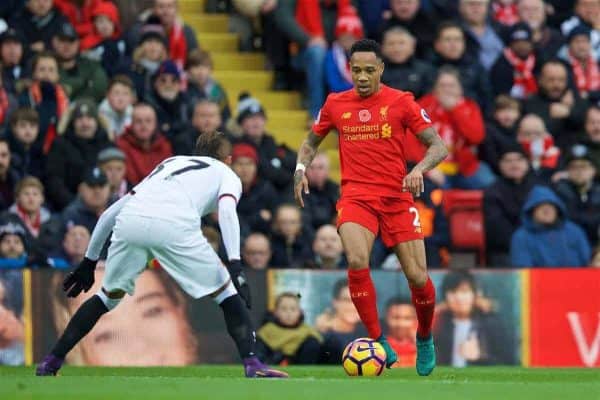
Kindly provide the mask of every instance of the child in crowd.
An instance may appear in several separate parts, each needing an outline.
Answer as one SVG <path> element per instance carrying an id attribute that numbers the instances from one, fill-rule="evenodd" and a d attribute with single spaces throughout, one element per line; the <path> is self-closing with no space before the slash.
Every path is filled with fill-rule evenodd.
<path id="1" fill-rule="evenodd" d="M 131 123 L 133 110 L 133 104 L 135 101 L 135 88 L 131 79 L 125 75 L 116 75 L 110 80 L 106 97 L 100 104 L 99 109 L 99 114 L 106 124 L 108 133 L 113 140 L 120 136 Z"/>
<path id="2" fill-rule="evenodd" d="M 29 175 L 42 179 L 46 161 L 46 157 L 42 150 L 41 144 L 37 142 L 39 134 L 39 114 L 35 109 L 29 108 L 20 108 L 12 114 L 10 124 L 10 130 L 8 134 L 8 139 L 11 152 L 11 165 L 18 171 L 20 176 L 25 176 Z"/>
<path id="3" fill-rule="evenodd" d="M 285 291 L 276 298 L 273 313 L 266 317 L 266 322 L 257 332 L 257 351 L 262 359 L 269 363 L 282 365 L 293 364 L 316 364 L 319 358 L 322 339 L 320 334 L 312 327 L 304 323 L 304 316 L 300 304 L 300 295 Z"/>

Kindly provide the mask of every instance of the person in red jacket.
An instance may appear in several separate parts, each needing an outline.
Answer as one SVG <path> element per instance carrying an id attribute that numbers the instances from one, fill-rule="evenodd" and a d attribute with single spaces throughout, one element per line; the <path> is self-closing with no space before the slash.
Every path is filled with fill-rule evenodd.
<path id="1" fill-rule="evenodd" d="M 117 139 L 117 146 L 125 153 L 126 159 L 127 181 L 134 185 L 138 183 L 156 167 L 161 161 L 173 155 L 171 144 L 157 129 L 157 118 L 154 109 L 146 103 L 139 103 L 134 106 L 132 118 L 132 125 Z"/>
<path id="2" fill-rule="evenodd" d="M 467 189 L 482 189 L 494 183 L 495 177 L 488 165 L 478 160 L 477 147 L 483 140 L 485 136 L 485 128 L 481 110 L 476 102 L 463 96 L 463 92 L 458 72 L 454 67 L 444 66 L 439 71 L 432 93 L 426 95 L 418 101 L 431 117 L 433 123 L 449 150 L 449 156 L 429 176 L 440 186 Z"/>
<path id="3" fill-rule="evenodd" d="M 100 3 L 108 2 L 108 0 L 54 0 L 54 4 L 57 9 L 68 18 L 69 22 L 74 26 L 81 40 L 93 32 L 92 10 Z"/>

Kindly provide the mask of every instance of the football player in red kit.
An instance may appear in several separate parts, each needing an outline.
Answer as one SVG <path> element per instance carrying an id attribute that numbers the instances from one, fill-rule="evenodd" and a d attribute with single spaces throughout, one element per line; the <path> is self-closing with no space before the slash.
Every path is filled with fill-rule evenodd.
<path id="1" fill-rule="evenodd" d="M 368 262 L 375 237 L 380 234 L 383 242 L 397 254 L 409 284 L 418 319 L 416 368 L 419 375 L 428 376 L 435 367 L 435 352 L 431 330 L 435 304 L 435 289 L 427 272 L 424 242 L 417 209 L 414 205 L 413 196 L 419 196 L 424 190 L 423 174 L 432 169 L 446 157 L 448 152 L 426 112 L 415 102 L 412 94 L 387 87 L 379 82 L 384 69 L 379 43 L 364 38 L 356 42 L 351 49 L 350 65 L 354 87 L 350 90 L 329 95 L 307 137 L 300 148 L 294 177 L 295 197 L 298 204 L 303 207 L 303 196 L 309 193 L 305 169 L 310 165 L 319 145 L 329 131 L 335 128 L 339 134 L 339 148 L 342 179 L 342 193 L 337 205 L 338 217 L 337 224 L 349 265 L 348 278 L 352 300 L 371 337 L 381 343 L 386 351 L 388 368 L 397 361 L 397 356 L 382 333 L 376 302 L 376 293 L 370 274 Z M 405 160 L 407 135 L 415 135 L 428 149 L 423 159 L 408 173 Z"/>

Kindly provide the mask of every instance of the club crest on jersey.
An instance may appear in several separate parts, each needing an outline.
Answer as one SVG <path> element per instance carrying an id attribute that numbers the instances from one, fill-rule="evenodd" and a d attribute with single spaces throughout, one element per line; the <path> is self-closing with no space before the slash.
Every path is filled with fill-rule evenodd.
<path id="1" fill-rule="evenodd" d="M 360 110 L 358 115 L 361 122 L 368 122 L 371 118 L 371 113 L 366 109 L 362 109 L 364 110 Z"/>
<path id="2" fill-rule="evenodd" d="M 428 123 L 432 123 L 431 119 L 427 113 L 424 109 L 421 109 L 421 115 L 424 120 Z"/>
<path id="3" fill-rule="evenodd" d="M 386 121 L 387 119 L 388 107 L 390 106 L 385 106 L 380 108 L 380 118 L 382 121 Z"/>

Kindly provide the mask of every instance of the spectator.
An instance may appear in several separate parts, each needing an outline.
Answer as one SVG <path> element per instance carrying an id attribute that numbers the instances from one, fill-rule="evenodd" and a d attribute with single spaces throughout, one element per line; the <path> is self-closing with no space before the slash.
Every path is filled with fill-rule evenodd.
<path id="1" fill-rule="evenodd" d="M 309 114 L 315 119 L 325 99 L 325 89 L 324 66 L 328 43 L 332 43 L 334 39 L 335 21 L 345 8 L 351 4 L 348 0 L 338 0 L 336 4 L 311 0 L 307 2 L 300 2 L 296 0 L 279 0 L 277 8 L 274 13 L 275 22 L 280 31 L 292 42 L 296 43 L 299 47 L 299 51 L 291 62 L 294 68 L 301 70 L 305 73 L 307 86 L 306 90 L 308 94 Z"/>
<path id="2" fill-rule="evenodd" d="M 135 86 L 137 98 L 142 100 L 151 90 L 151 79 L 160 66 L 162 62 L 168 58 L 168 42 L 160 22 L 150 17 L 140 29 L 140 37 L 139 42 L 133 53 L 133 62 L 129 74 Z"/>
<path id="3" fill-rule="evenodd" d="M 201 134 L 218 130 L 222 123 L 221 115 L 218 104 L 206 99 L 198 101 L 195 105 L 191 123 L 191 127 L 180 133 L 172 139 L 174 153 L 177 155 L 192 155 L 194 151 L 196 141 Z"/>
<path id="4" fill-rule="evenodd" d="M 586 104 L 573 90 L 568 87 L 568 74 L 566 66 L 560 61 L 553 60 L 547 62 L 542 66 L 538 81 L 538 94 L 530 97 L 524 102 L 524 114 L 532 113 L 539 116 L 543 119 L 546 126 L 553 136 L 557 145 L 561 148 L 565 148 L 574 141 L 573 132 L 581 131 L 586 108 Z"/>
<path id="5" fill-rule="evenodd" d="M 122 36 L 119 14 L 117 7 L 112 3 L 108 1 L 101 1 L 92 9 L 91 14 L 93 21 L 93 30 L 91 34 L 84 37 L 81 43 L 81 49 L 85 57 L 100 63 L 108 76 L 112 77 L 118 73 L 125 72 L 129 64 L 126 43 Z"/>
<path id="6" fill-rule="evenodd" d="M 62 248 L 50 256 L 50 262 L 53 267 L 59 269 L 65 269 L 77 266 L 84 258 L 90 239 L 90 233 L 86 227 L 82 225 L 73 225 L 67 229 L 66 233 L 62 242 Z"/>
<path id="7" fill-rule="evenodd" d="M 277 5 L 277 0 L 263 0 L 259 1 L 233 0 L 229 3 L 233 6 L 229 15 L 229 31 L 238 35 L 240 40 L 239 47 L 240 51 L 244 52 L 256 50 L 260 48 L 262 43 L 266 48 L 267 44 L 257 40 L 260 36 L 259 28 L 262 28 L 263 37 L 266 42 L 269 41 L 270 32 L 265 27 L 265 20 L 272 19 L 272 14 Z M 210 8 L 206 6 L 206 11 Z"/>
<path id="8" fill-rule="evenodd" d="M 310 268 L 315 268 L 325 270 L 338 269 L 346 266 L 345 260 L 343 258 L 343 249 L 341 239 L 338 234 L 335 226 L 327 224 L 320 227 L 317 231 L 312 245 L 312 249 L 314 254 L 314 258 L 305 262 L 305 267 Z"/>
<path id="9" fill-rule="evenodd" d="M 366 33 L 367 38 L 378 39 L 380 32 L 382 23 L 384 22 L 385 18 L 390 16 L 389 0 L 359 0 L 356 5 L 358 9 L 358 13 L 361 17 Z"/>
<path id="10" fill-rule="evenodd" d="M 332 223 L 336 217 L 336 203 L 339 197 L 340 192 L 339 185 L 329 178 L 330 168 L 329 163 L 329 159 L 326 153 L 318 152 L 312 162 L 306 171 L 306 175 L 309 182 L 309 187 L 311 196 L 307 196 L 304 203 L 305 212 L 310 216 L 310 220 L 314 229 L 316 229 L 323 225 Z"/>
<path id="11" fill-rule="evenodd" d="M 48 155 L 46 168 L 47 178 L 46 184 L 48 197 L 55 210 L 61 210 L 74 199 L 79 185 L 83 178 L 83 174 L 87 168 L 95 166 L 98 153 L 103 149 L 109 146 L 110 142 L 106 133 L 100 126 L 95 104 L 87 100 L 83 100 L 76 103 L 66 121 L 66 130 L 64 134 L 56 139 Z"/>
<path id="12" fill-rule="evenodd" d="M 492 118 L 486 124 L 486 133 L 484 141 L 479 145 L 479 159 L 486 162 L 492 169 L 496 175 L 499 173 L 500 152 L 505 146 L 515 144 L 516 142 L 516 132 L 517 122 L 521 117 L 521 107 L 519 101 L 507 95 L 500 95 L 496 97 Z"/>
<path id="13" fill-rule="evenodd" d="M 528 195 L 535 183 L 535 179 L 530 169 L 528 160 L 522 148 L 517 144 L 506 144 L 499 149 L 499 168 L 500 174 L 498 180 L 484 191 L 483 203 L 484 227 L 486 234 L 486 248 L 488 255 L 488 261 L 491 266 L 499 266 L 504 267 L 511 264 L 508 256 L 510 248 L 510 239 L 515 231 L 521 224 L 521 211 Z"/>
<path id="14" fill-rule="evenodd" d="M 517 140 L 524 150 L 534 171 L 542 179 L 548 181 L 555 169 L 557 168 L 560 155 L 560 149 L 555 146 L 553 137 L 547 130 L 542 119 L 536 115 L 532 114 L 528 114 L 523 117 L 519 124 L 517 132 Z"/>
<path id="15" fill-rule="evenodd" d="M 493 20 L 500 24 L 508 26 L 512 26 L 516 23 L 519 22 L 519 18 L 517 8 L 517 0 L 492 0 L 492 16 Z"/>
<path id="16" fill-rule="evenodd" d="M 293 173 L 296 161 L 296 154 L 284 146 L 278 146 L 272 136 L 266 132 L 265 128 L 266 124 L 266 114 L 264 109 L 258 100 L 250 96 L 246 93 L 241 93 L 238 105 L 237 121 L 242 129 L 242 136 L 241 141 L 247 143 L 252 144 L 257 150 L 259 158 L 258 173 L 261 177 L 271 182 L 276 189 L 282 194 L 287 195 L 290 193 L 289 186 L 292 181 Z"/>
<path id="17" fill-rule="evenodd" d="M 459 0 L 459 10 L 460 18 L 465 28 L 468 38 L 470 53 L 476 54 L 479 61 L 486 71 L 490 70 L 496 60 L 503 50 L 504 44 L 496 30 L 496 27 L 489 21 L 489 0 Z"/>
<path id="18" fill-rule="evenodd" d="M 450 365 L 454 367 L 463 367 L 475 365 L 515 364 L 515 346 L 514 339 L 506 332 L 506 328 L 493 310 L 490 300 L 482 296 L 474 277 L 470 272 L 465 270 L 449 272 L 444 278 L 441 286 L 442 298 L 446 303 L 437 307 L 438 315 L 436 316 L 433 335 L 436 345 L 439 365 Z"/>
<path id="19" fill-rule="evenodd" d="M 84 38 L 93 33 L 93 9 L 102 3 L 107 2 L 107 0 L 81 0 L 77 1 L 71 0 L 54 0 L 55 6 L 59 9 L 61 13 L 65 15 L 69 21 L 76 29 L 78 36 Z"/>
<path id="20" fill-rule="evenodd" d="M 15 97 L 10 93 L 7 90 L 3 85 L 2 77 L 0 74 L 0 131 L 3 131 L 8 124 L 10 117 L 11 113 L 16 109 L 17 103 Z"/>
<path id="21" fill-rule="evenodd" d="M 460 83 L 458 71 L 452 67 L 444 67 L 439 70 L 433 91 L 419 100 L 420 105 L 431 115 L 437 130 L 444 141 L 451 150 L 449 157 L 437 167 L 446 175 L 448 186 L 469 189 L 482 189 L 492 184 L 495 178 L 489 167 L 477 159 L 475 147 L 482 142 L 485 136 L 485 131 L 482 114 L 476 102 L 463 96 L 463 90 Z"/>
<path id="22" fill-rule="evenodd" d="M 596 54 L 600 54 L 600 28 L 599 24 L 600 6 L 600 1 L 596 0 L 575 0 L 574 12 L 573 16 L 562 23 L 561 28 L 562 33 L 565 37 L 569 36 L 570 32 L 578 26 L 585 26 L 592 29 L 591 36 L 591 44 Z"/>
<path id="23" fill-rule="evenodd" d="M 126 179 L 126 161 L 125 154 L 117 148 L 113 147 L 109 147 L 101 151 L 98 155 L 97 165 L 106 176 L 110 187 L 110 199 L 111 203 L 119 199 L 127 194 L 131 188 Z"/>
<path id="24" fill-rule="evenodd" d="M 38 178 L 28 176 L 18 182 L 15 188 L 15 203 L 4 213 L 0 217 L 2 224 L 10 223 L 23 229 L 23 237 L 29 251 L 31 253 L 47 255 L 58 244 L 56 239 L 60 234 L 60 221 L 53 217 L 48 209 L 43 206 L 44 200 L 44 187 Z"/>
<path id="25" fill-rule="evenodd" d="M 593 251 L 592 257 L 590 262 L 590 266 L 592 267 L 596 267 L 596 268 L 600 267 L 600 246 L 596 246 Z"/>
<path id="26" fill-rule="evenodd" d="M 595 54 L 591 46 L 590 29 L 584 25 L 580 25 L 570 31 L 568 38 L 568 46 L 561 54 L 563 60 L 565 60 L 570 67 L 579 96 L 585 99 L 591 98 L 596 100 L 600 99 L 600 74 L 598 64 L 599 55 Z"/>
<path id="27" fill-rule="evenodd" d="M 298 208 L 290 204 L 283 204 L 276 209 L 273 225 L 272 245 L 273 251 L 271 262 L 273 266 L 281 268 L 292 267 L 301 267 L 305 262 L 313 257 L 311 246 L 312 239 L 303 227 L 302 223 L 301 214 Z"/>
<path id="28" fill-rule="evenodd" d="M 39 115 L 35 109 L 27 108 L 20 108 L 12 114 L 11 118 L 10 129 L 7 135 L 7 139 L 10 145 L 10 149 L 12 156 L 12 161 L 13 165 L 18 172 L 20 176 L 24 176 L 31 175 L 41 179 L 45 172 L 46 157 L 43 152 L 41 146 L 37 141 L 39 134 Z"/>
<path id="29" fill-rule="evenodd" d="M 523 225 L 515 231 L 511 239 L 511 263 L 513 267 L 578 267 L 588 265 L 591 254 L 591 249 L 584 231 L 567 218 L 566 208 L 562 200 L 548 187 L 537 186 L 532 189 L 522 210 L 521 218 Z"/>
<path id="30" fill-rule="evenodd" d="M 534 75 L 537 60 L 534 51 L 532 37 L 532 33 L 529 27 L 526 23 L 521 22 L 516 24 L 511 27 L 508 35 L 508 46 L 498 58 L 494 64 L 490 72 L 490 76 L 494 89 L 494 96 L 501 94 L 507 94 L 514 98 L 523 99 L 537 92 L 537 84 Z"/>
<path id="31" fill-rule="evenodd" d="M 415 309 L 410 300 L 396 297 L 389 300 L 386 305 L 385 318 L 386 335 L 391 347 L 398 353 L 399 359 L 393 367 L 411 367 L 415 365 L 416 357 L 416 336 L 418 323 Z"/>
<path id="32" fill-rule="evenodd" d="M 588 149 L 597 171 L 600 171 L 600 105 L 593 105 L 587 110 L 584 127 L 584 135 L 583 142 Z"/>
<path id="33" fill-rule="evenodd" d="M 107 86 L 107 77 L 101 65 L 97 62 L 81 57 L 79 53 L 79 38 L 72 25 L 65 23 L 55 35 L 52 40 L 52 45 L 60 65 L 60 82 L 71 100 L 78 100 L 84 98 L 92 99 L 96 102 L 100 102 L 106 92 Z"/>
<path id="34" fill-rule="evenodd" d="M 17 14 L 9 21 L 9 25 L 15 29 L 22 32 L 25 42 L 28 46 L 27 52 L 38 52 L 51 49 L 51 40 L 67 20 L 59 10 L 54 6 L 53 1 L 25 0 L 25 8 L 18 14 Z"/>
<path id="35" fill-rule="evenodd" d="M 136 185 L 145 177 L 163 160 L 173 155 L 172 149 L 171 145 L 164 135 L 158 130 L 156 112 L 149 104 L 143 103 L 139 103 L 134 106 L 132 117 L 132 124 L 117 140 L 116 144 L 124 152 L 126 159 L 126 174 L 127 180 L 131 185 Z"/>
<path id="36" fill-rule="evenodd" d="M 107 178 L 104 174 L 98 167 L 94 167 L 86 172 L 83 180 L 79 186 L 78 191 L 78 195 L 64 210 L 62 215 L 64 226 L 67 229 L 75 225 L 81 225 L 87 228 L 88 232 L 92 232 L 101 214 L 109 206 L 110 193 L 110 189 Z"/>
<path id="37" fill-rule="evenodd" d="M 135 89 L 132 81 L 127 75 L 116 75 L 110 81 L 108 85 L 108 90 L 106 96 L 99 105 L 99 114 L 106 124 L 109 136 L 114 139 L 121 135 L 130 124 L 132 119 L 133 105 L 135 98 Z"/>
<path id="38" fill-rule="evenodd" d="M 154 0 L 154 7 L 153 11 L 160 21 L 168 38 L 169 58 L 173 60 L 182 72 L 190 52 L 198 48 L 198 43 L 196 39 L 197 35 L 193 29 L 182 21 L 181 17 L 178 16 L 178 5 L 177 0 Z"/>
<path id="39" fill-rule="evenodd" d="M 600 183 L 596 180 L 598 171 L 593 163 L 592 156 L 588 149 L 583 145 L 575 145 L 569 151 L 566 158 L 566 162 L 567 178 L 559 181 L 555 187 L 555 192 L 565 204 L 570 219 L 584 229 L 588 239 L 592 245 L 598 244 L 598 239 L 600 223 Z"/>
<path id="40" fill-rule="evenodd" d="M 0 62 L 2 74 L 2 80 L 4 88 L 15 96 L 20 90 L 22 85 L 21 81 L 25 78 L 27 74 L 24 55 L 24 44 L 23 39 L 17 30 L 13 28 L 9 28 L 0 35 Z"/>
<path id="41" fill-rule="evenodd" d="M 29 266 L 27 253 L 25 247 L 24 231 L 22 227 L 11 224 L 0 226 L 0 269 L 15 268 L 23 268 Z"/>
<path id="42" fill-rule="evenodd" d="M 319 361 L 322 337 L 315 329 L 304 322 L 304 314 L 300 304 L 300 295 L 289 292 L 285 292 L 276 296 L 274 311 L 267 316 L 266 321 L 257 331 L 257 353 L 261 360 L 270 364 L 286 365 L 291 364 L 315 364 Z"/>
<path id="43" fill-rule="evenodd" d="M 14 188 L 20 178 L 17 171 L 11 164 L 11 154 L 9 144 L 6 138 L 0 137 L 0 211 L 3 211 L 9 208 L 9 206 L 13 204 L 14 200 Z"/>
<path id="44" fill-rule="evenodd" d="M 336 23 L 335 35 L 336 39 L 331 45 L 331 47 L 327 52 L 325 60 L 325 70 L 326 80 L 330 91 L 335 92 L 340 92 L 353 88 L 352 77 L 349 62 L 349 53 L 353 44 L 364 36 L 361 22 L 353 7 L 349 7 L 344 10 L 344 14 L 338 16 Z"/>
<path id="45" fill-rule="evenodd" d="M 271 255 L 272 255 L 270 240 L 262 233 L 255 232 L 250 234 L 245 240 L 242 252 L 242 256 L 245 266 L 255 270 L 265 270 L 270 264 Z"/>
<path id="46" fill-rule="evenodd" d="M 564 39 L 560 32 L 546 24 L 546 5 L 544 0 L 518 0 L 517 7 L 520 20 L 528 25 L 532 32 L 532 37 L 537 59 L 542 62 L 555 56 L 564 43 Z"/>
<path id="47" fill-rule="evenodd" d="M 255 148 L 249 144 L 241 143 L 233 146 L 232 155 L 232 167 L 242 182 L 242 195 L 238 203 L 238 213 L 240 217 L 241 223 L 246 225 L 249 230 L 253 232 L 257 231 L 265 234 L 269 234 L 273 214 L 279 202 L 277 193 L 270 182 L 257 177 L 258 154 Z"/>
<path id="48" fill-rule="evenodd" d="M 401 27 L 394 27 L 385 31 L 382 44 L 382 52 L 384 57 L 385 67 L 382 77 L 383 83 L 396 89 L 412 92 L 416 98 L 419 98 L 431 90 L 435 74 L 431 65 L 415 58 L 416 39 L 410 32 Z"/>
<path id="49" fill-rule="evenodd" d="M 432 47 L 435 34 L 435 28 L 436 24 L 431 15 L 424 11 L 421 0 L 389 0 L 391 17 L 383 22 L 381 28 L 379 38 L 385 36 L 386 31 L 395 27 L 401 27 L 409 31 L 416 40 L 418 44 L 418 48 L 417 53 L 420 58 L 426 56 L 425 52 Z"/>
<path id="50" fill-rule="evenodd" d="M 187 126 L 191 113 L 191 109 L 186 95 L 183 89 L 182 76 L 176 64 L 170 60 L 165 60 L 153 76 L 152 89 L 146 96 L 146 101 L 155 111 L 157 116 L 159 129 L 167 139 L 171 140 L 178 134 L 184 131 Z"/>
<path id="51" fill-rule="evenodd" d="M 52 53 L 48 52 L 40 52 L 33 58 L 32 65 L 33 74 L 32 72 L 33 81 L 28 90 L 22 93 L 19 99 L 20 106 L 33 108 L 38 112 L 40 121 L 39 128 L 38 143 L 42 144 L 43 153 L 47 155 L 57 135 L 58 123 L 68 109 L 69 103 L 69 99 L 59 82 L 58 61 Z"/>
<path id="52" fill-rule="evenodd" d="M 434 43 L 434 52 L 432 56 L 432 60 L 433 66 L 437 69 L 446 64 L 450 64 L 459 70 L 460 74 L 460 80 L 466 96 L 473 99 L 481 106 L 483 111 L 488 111 L 491 107 L 492 90 L 490 86 L 487 72 L 475 58 L 466 53 L 466 43 L 465 34 L 460 25 L 450 21 L 448 22 L 443 22 L 439 25 Z"/>
<path id="53" fill-rule="evenodd" d="M 186 70 L 188 81 L 187 93 L 193 105 L 202 99 L 207 99 L 218 104 L 221 115 L 222 121 L 228 121 L 231 115 L 227 93 L 221 84 L 215 80 L 212 74 L 213 70 L 213 62 L 210 53 L 198 49 L 190 52 L 186 66 Z"/>

